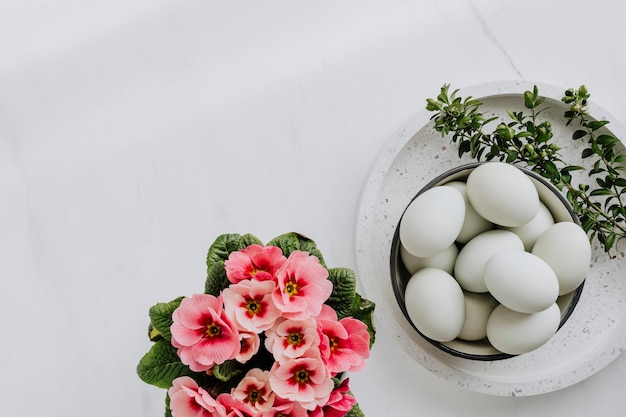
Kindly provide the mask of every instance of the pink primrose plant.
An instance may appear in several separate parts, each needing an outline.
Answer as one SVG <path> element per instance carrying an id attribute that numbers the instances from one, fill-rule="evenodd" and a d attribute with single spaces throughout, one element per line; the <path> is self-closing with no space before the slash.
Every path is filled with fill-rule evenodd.
<path id="1" fill-rule="evenodd" d="M 254 244 L 245 248 L 240 251 L 232 252 L 225 262 L 225 267 L 228 279 L 232 283 L 237 283 L 240 281 L 254 278 L 260 281 L 269 280 L 273 280 L 276 272 L 286 260 L 280 248 L 276 246 L 265 246 Z"/>
<path id="2" fill-rule="evenodd" d="M 241 331 L 239 332 L 240 338 L 240 351 L 234 359 L 242 364 L 247 362 L 258 353 L 261 343 L 259 335 L 257 333 Z"/>
<path id="3" fill-rule="evenodd" d="M 215 365 L 235 358 L 239 353 L 241 346 L 239 332 L 234 324 L 223 309 L 222 299 L 208 294 L 196 294 L 189 298 L 184 298 L 179 306 L 172 314 L 173 323 L 170 328 L 172 335 L 171 344 L 178 349 L 177 353 L 182 363 L 189 366 L 192 371 L 201 372 L 211 369 Z"/>
<path id="4" fill-rule="evenodd" d="M 219 403 L 225 407 L 226 411 L 225 417 L 256 417 L 256 413 L 252 410 L 244 403 L 238 399 L 234 397 L 229 393 L 221 393 L 217 398 L 218 403 Z"/>
<path id="5" fill-rule="evenodd" d="M 262 413 L 260 417 L 308 417 L 308 411 L 304 408 L 297 402 L 285 401 L 286 400 L 281 401 L 277 398 L 275 405 L 269 410 Z"/>
<path id="6" fill-rule="evenodd" d="M 320 336 L 317 329 L 317 324 L 316 320 L 311 318 L 306 320 L 282 320 L 273 328 L 267 331 L 265 343 L 266 349 L 273 354 L 276 361 L 284 361 L 297 358 L 305 354 L 311 348 L 318 348 L 320 343 Z"/>
<path id="7" fill-rule="evenodd" d="M 224 406 L 217 401 L 205 390 L 197 385 L 195 380 L 184 375 L 173 380 L 172 385 L 168 391 L 171 412 L 173 417 L 226 417 L 226 410 Z"/>
<path id="8" fill-rule="evenodd" d="M 370 336 L 366 325 L 362 322 L 353 318 L 348 317 L 338 320 L 336 312 L 331 307 L 324 305 L 321 313 L 317 318 L 317 324 L 320 337 L 320 350 L 323 360 L 333 376 L 340 372 L 355 372 L 364 368 L 366 359 L 369 358 L 370 353 L 369 346 Z"/>
<path id="9" fill-rule="evenodd" d="M 272 390 L 280 397 L 292 401 L 298 401 L 306 410 L 313 410 L 318 406 L 326 404 L 334 387 L 334 384 L 329 371 L 319 356 L 319 351 L 316 349 L 310 349 L 304 356 L 283 362 L 275 362 L 270 371 L 269 380 Z"/>
<path id="10" fill-rule="evenodd" d="M 328 271 L 321 264 L 318 258 L 301 251 L 293 251 L 282 266 L 276 273 L 277 286 L 272 294 L 275 304 L 282 312 L 284 318 L 300 320 L 317 316 L 320 312 L 323 304 L 332 293 L 333 285 L 328 279 Z"/>
<path id="11" fill-rule="evenodd" d="M 232 391 L 230 395 L 246 404 L 254 413 L 259 413 L 267 411 L 273 407 L 274 403 L 275 395 L 269 384 L 269 371 L 264 371 L 258 368 L 253 368 L 247 372 L 245 376 Z"/>
<path id="12" fill-rule="evenodd" d="M 280 317 L 281 312 L 275 305 L 271 294 L 274 290 L 276 286 L 275 281 L 260 281 L 253 279 L 251 280 L 243 280 L 231 285 L 223 290 L 222 295 L 224 302 L 224 307 L 229 317 L 234 318 L 239 328 L 246 331 L 258 333 L 267 330 L 273 326 L 276 319 Z"/>
<path id="13" fill-rule="evenodd" d="M 356 404 L 356 400 L 349 392 L 349 379 L 344 379 L 337 388 L 332 391 L 328 401 L 324 406 L 320 406 L 310 413 L 310 417 L 344 417 L 352 408 Z"/>

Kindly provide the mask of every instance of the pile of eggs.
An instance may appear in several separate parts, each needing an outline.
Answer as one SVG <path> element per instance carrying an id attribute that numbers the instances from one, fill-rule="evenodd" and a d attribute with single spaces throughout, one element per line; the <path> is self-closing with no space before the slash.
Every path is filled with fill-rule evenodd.
<path id="1" fill-rule="evenodd" d="M 527 353 L 545 344 L 558 330 L 562 318 L 557 299 L 575 291 L 583 283 L 591 262 L 591 249 L 588 237 L 579 225 L 571 221 L 555 221 L 551 212 L 541 200 L 537 188 L 528 175 L 515 166 L 500 162 L 486 162 L 473 169 L 465 180 L 454 180 L 433 187 L 418 195 L 406 208 L 399 225 L 400 257 L 410 276 L 405 288 L 404 299 L 407 314 L 415 327 L 426 337 L 438 342 L 486 340 L 497 351 L 512 355 Z"/>

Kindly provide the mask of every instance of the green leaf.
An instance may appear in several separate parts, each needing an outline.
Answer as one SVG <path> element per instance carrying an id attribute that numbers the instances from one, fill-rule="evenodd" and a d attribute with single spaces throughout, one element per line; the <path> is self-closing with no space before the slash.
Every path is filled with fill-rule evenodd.
<path id="1" fill-rule="evenodd" d="M 356 278 L 354 273 L 351 269 L 345 268 L 332 268 L 328 270 L 329 274 L 328 278 L 333 284 L 333 290 L 329 298 L 326 303 L 336 311 L 339 319 L 346 317 L 351 316 L 355 307 L 356 293 Z"/>
<path id="2" fill-rule="evenodd" d="M 249 234 L 244 234 L 241 238 L 241 244 L 243 248 L 247 247 L 254 244 L 259 245 L 263 245 L 263 242 L 255 236 L 251 234 L 247 233 Z"/>
<path id="3" fill-rule="evenodd" d="M 160 334 L 164 338 L 169 341 L 171 337 L 170 327 L 173 323 L 172 318 L 172 313 L 177 309 L 184 297 L 180 297 L 167 303 L 158 303 L 150 308 L 149 312 L 149 316 L 151 320 L 151 324 Z"/>
<path id="4" fill-rule="evenodd" d="M 165 407 L 165 412 L 164 417 L 172 417 L 172 415 L 170 405 L 170 399 L 169 394 L 166 394 Z"/>
<path id="5" fill-rule="evenodd" d="M 604 126 L 609 123 L 609 121 L 603 120 L 601 121 L 591 121 L 587 123 L 587 127 L 594 131 Z"/>
<path id="6" fill-rule="evenodd" d="M 587 148 L 583 150 L 581 156 L 583 159 L 592 156 L 594 153 L 592 149 L 588 148 Z"/>
<path id="7" fill-rule="evenodd" d="M 374 343 L 376 331 L 373 319 L 373 315 L 375 310 L 375 303 L 362 297 L 357 293 L 355 300 L 355 308 L 353 308 L 353 312 L 352 317 L 361 321 L 367 325 L 370 336 L 370 350 Z"/>
<path id="8" fill-rule="evenodd" d="M 238 251 L 246 247 L 244 240 L 244 237 L 238 234 L 223 234 L 218 237 L 208 250 L 206 264 L 209 271 L 214 263 L 227 260 L 230 254 L 235 251 Z"/>
<path id="9" fill-rule="evenodd" d="M 281 248 L 285 256 L 288 257 L 292 252 L 297 250 L 307 252 L 311 255 L 315 256 L 319 259 L 322 266 L 326 267 L 322 254 L 313 240 L 303 235 L 294 232 L 290 232 L 279 236 L 267 243 L 268 246 L 277 246 Z"/>
<path id="10" fill-rule="evenodd" d="M 616 234 L 614 233 L 610 233 L 606 238 L 604 241 L 604 248 L 605 252 L 609 252 L 609 251 L 613 245 L 616 239 Z"/>
<path id="11" fill-rule="evenodd" d="M 611 194 L 613 194 L 611 190 L 602 188 L 598 189 L 596 189 L 590 192 L 590 196 L 613 195 Z"/>
<path id="12" fill-rule="evenodd" d="M 345 417 L 365 417 L 365 415 L 361 409 L 358 403 L 357 403 L 353 405 L 353 406 L 348 412 L 346 415 L 345 413 Z"/>
<path id="13" fill-rule="evenodd" d="M 617 154 L 613 160 L 613 161 L 618 163 L 625 162 L 626 160 L 626 154 Z"/>
<path id="14" fill-rule="evenodd" d="M 229 381 L 232 378 L 239 376 L 243 374 L 243 370 L 240 363 L 235 360 L 228 360 L 221 364 L 217 364 L 212 368 L 213 374 L 218 380 L 225 382 Z"/>
<path id="15" fill-rule="evenodd" d="M 168 340 L 162 339 L 153 344 L 150 350 L 142 357 L 137 366 L 137 374 L 143 382 L 162 388 L 168 388 L 172 385 L 172 381 L 181 376 L 193 376 L 196 374 L 180 361 L 175 349 Z"/>
<path id="16" fill-rule="evenodd" d="M 601 135 L 596 138 L 596 142 L 605 146 L 610 146 L 620 142 L 619 139 L 616 138 L 610 135 Z"/>
<path id="17" fill-rule="evenodd" d="M 577 130 L 573 133 L 572 137 L 574 140 L 579 139 L 587 135 L 587 132 L 584 130 Z"/>
<path id="18" fill-rule="evenodd" d="M 223 259 L 214 263 L 210 267 L 207 272 L 207 278 L 205 282 L 205 294 L 209 294 L 213 295 L 217 297 L 223 289 L 225 289 L 230 283 L 227 276 Z"/>

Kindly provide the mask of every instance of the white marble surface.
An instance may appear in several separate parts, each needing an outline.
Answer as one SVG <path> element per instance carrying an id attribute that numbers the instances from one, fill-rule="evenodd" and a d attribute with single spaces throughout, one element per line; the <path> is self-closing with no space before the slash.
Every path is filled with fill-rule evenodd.
<path id="1" fill-rule="evenodd" d="M 385 143 L 445 82 L 461 87 L 494 80 L 531 80 L 566 87 L 586 84 L 595 100 L 624 124 L 626 120 L 623 41 L 626 37 L 622 5 L 614 1 L 528 1 L 524 2 L 462 1 L 215 1 L 113 0 L 105 2 L 61 0 L 0 1 L 0 287 L 0 313 L 4 319 L 0 354 L 3 415 L 162 416 L 164 391 L 143 384 L 135 375 L 135 365 L 150 345 L 146 335 L 147 310 L 152 304 L 202 290 L 206 249 L 219 233 L 250 232 L 266 241 L 286 231 L 300 231 L 318 242 L 330 266 L 355 267 L 354 222 L 360 191 L 370 168 Z M 367 416 L 420 414 L 445 417 L 478 416 L 622 416 L 626 401 L 623 391 L 626 361 L 623 355 L 589 378 L 571 387 L 544 395 L 518 398 L 491 396 L 459 388 L 425 370 L 400 349 L 385 330 L 385 323 L 377 323 L 378 337 L 366 369 L 352 378 L 352 387 Z"/>

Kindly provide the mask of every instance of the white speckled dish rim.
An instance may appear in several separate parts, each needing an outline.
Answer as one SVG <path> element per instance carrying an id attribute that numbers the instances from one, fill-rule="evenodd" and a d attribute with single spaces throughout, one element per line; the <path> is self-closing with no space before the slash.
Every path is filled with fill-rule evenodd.
<path id="1" fill-rule="evenodd" d="M 601 248 L 594 244 L 592 262 L 579 303 L 569 319 L 550 341 L 535 351 L 504 360 L 490 361 L 470 360 L 454 356 L 435 347 L 419 335 L 407 321 L 397 303 L 392 288 L 390 272 L 390 255 L 392 241 L 397 224 L 405 208 L 418 191 L 434 177 L 452 168 L 472 161 L 469 157 L 459 158 L 456 145 L 434 131 L 430 118 L 433 114 L 424 110 L 415 116 L 385 145 L 371 169 L 363 188 L 356 219 L 355 244 L 358 277 L 365 296 L 376 303 L 375 323 L 394 338 L 408 355 L 434 374 L 456 385 L 473 391 L 502 396 L 531 396 L 563 389 L 589 377 L 611 363 L 626 347 L 626 264 L 624 242 L 616 249 L 616 258 L 610 260 Z M 583 142 L 570 140 L 574 127 L 566 126 L 562 115 L 567 106 L 559 101 L 565 89 L 529 81 L 499 81 L 461 89 L 460 96 L 478 98 L 484 103 L 482 110 L 507 118 L 505 110 L 529 111 L 523 107 L 523 92 L 537 85 L 540 95 L 547 98 L 550 108 L 545 114 L 552 123 L 555 142 L 561 146 L 563 159 L 584 167 L 587 162 L 580 158 Z M 589 107 L 591 116 L 599 120 L 609 120 L 609 131 L 618 138 L 626 138 L 626 132 L 612 116 L 592 102 Z"/>

